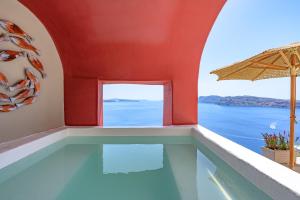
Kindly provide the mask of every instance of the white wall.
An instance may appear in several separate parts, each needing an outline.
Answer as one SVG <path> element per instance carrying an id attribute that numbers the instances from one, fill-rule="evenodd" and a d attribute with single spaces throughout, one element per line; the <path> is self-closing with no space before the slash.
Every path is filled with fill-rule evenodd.
<path id="1" fill-rule="evenodd" d="M 41 92 L 35 103 L 31 105 L 23 107 L 15 111 L 7 113 L 0 113 L 0 143 L 29 135 L 35 133 L 62 126 L 64 125 L 63 92 L 63 71 L 61 62 L 58 53 L 50 35 L 40 21 L 26 8 L 16 0 L 0 0 L 0 18 L 7 19 L 13 21 L 35 39 L 33 43 L 40 51 L 41 55 L 40 59 L 44 65 L 45 70 L 48 75 L 46 79 L 41 79 Z M 19 58 L 10 62 L 0 62 L 0 71 L 6 75 L 10 84 L 24 78 L 24 73 L 23 71 L 25 66 L 30 66 L 26 58 Z M 15 46 L 6 42 L 0 44 L 0 49 L 19 49 Z M 0 28 L 0 33 L 3 32 Z"/>

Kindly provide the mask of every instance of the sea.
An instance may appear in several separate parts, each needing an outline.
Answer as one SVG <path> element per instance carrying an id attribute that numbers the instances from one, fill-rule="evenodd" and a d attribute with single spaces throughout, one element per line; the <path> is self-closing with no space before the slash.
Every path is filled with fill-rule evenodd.
<path id="1" fill-rule="evenodd" d="M 258 153 L 261 153 L 261 148 L 264 144 L 262 137 L 262 133 L 281 133 L 285 132 L 288 136 L 289 126 L 289 109 L 285 108 L 259 107 L 247 107 L 223 106 L 212 104 L 199 103 L 198 108 L 198 123 L 202 126 L 207 128 L 237 143 Z M 118 102 L 104 102 L 104 126 L 110 127 L 117 126 L 162 126 L 162 121 L 163 105 L 162 101 L 137 101 L 133 102 L 122 101 Z M 296 136 L 300 136 L 300 124 L 296 122 Z"/>

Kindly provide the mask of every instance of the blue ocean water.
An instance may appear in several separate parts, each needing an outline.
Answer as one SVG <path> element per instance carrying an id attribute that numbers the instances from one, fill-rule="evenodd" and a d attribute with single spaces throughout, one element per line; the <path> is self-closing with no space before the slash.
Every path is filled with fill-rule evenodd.
<path id="1" fill-rule="evenodd" d="M 158 126 L 162 125 L 162 121 L 163 105 L 162 101 L 139 101 L 135 102 L 104 102 L 104 126 Z"/>
<path id="2" fill-rule="evenodd" d="M 244 107 L 222 106 L 211 104 L 207 104 L 199 103 L 198 108 L 198 119 L 199 124 L 225 137 L 250 149 L 258 153 L 261 153 L 260 149 L 263 144 L 263 142 L 261 134 L 267 132 L 276 133 L 286 131 L 288 132 L 289 128 L 289 109 L 281 108 L 255 107 Z M 143 101 L 139 102 L 104 102 L 104 126 L 159 126 L 162 122 L 162 115 L 163 109 L 161 101 Z M 296 123 L 296 136 L 300 136 L 299 131 L 300 125 Z"/>

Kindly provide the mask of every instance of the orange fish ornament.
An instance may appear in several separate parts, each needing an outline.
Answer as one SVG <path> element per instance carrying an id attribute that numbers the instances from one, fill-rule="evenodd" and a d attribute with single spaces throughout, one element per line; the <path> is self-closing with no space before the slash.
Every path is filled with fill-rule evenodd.
<path id="1" fill-rule="evenodd" d="M 9 104 L 5 105 L 0 105 L 0 112 L 9 112 L 17 109 L 17 106 L 16 105 L 12 105 Z"/>
<path id="2" fill-rule="evenodd" d="M 41 88 L 40 83 L 37 78 L 33 73 L 33 71 L 32 73 L 28 67 L 27 69 L 26 67 L 25 72 L 27 79 L 31 81 L 31 84 L 33 84 L 34 92 L 34 96 L 38 96 L 40 92 Z"/>
<path id="3" fill-rule="evenodd" d="M 25 87 L 33 88 L 33 84 L 32 86 L 31 81 L 26 79 L 27 80 L 21 80 L 16 83 L 12 86 L 8 87 L 8 90 L 12 92 L 12 91 L 16 91 L 17 90 L 27 88 Z"/>
<path id="4" fill-rule="evenodd" d="M 32 96 L 28 97 L 23 101 L 21 103 L 17 103 L 16 105 L 18 108 L 25 105 L 29 105 L 35 102 L 36 98 L 35 96 Z"/>
<path id="5" fill-rule="evenodd" d="M 25 89 L 20 92 L 13 97 L 10 98 L 11 102 L 15 102 L 15 101 L 29 97 L 32 90 L 33 89 L 28 89 L 30 88 L 26 89 Z"/>
<path id="6" fill-rule="evenodd" d="M 2 73 L 0 71 L 0 85 L 4 86 L 5 87 L 9 86 L 8 85 L 8 80 L 6 76 Z"/>
<path id="7" fill-rule="evenodd" d="M 39 59 L 34 56 L 30 54 L 27 54 L 27 56 L 28 60 L 35 69 L 39 71 L 43 79 L 44 78 L 46 77 L 46 74 L 44 70 L 43 65 L 40 61 Z"/>
<path id="8" fill-rule="evenodd" d="M 7 50 L 0 50 L 0 61 L 5 61 L 3 62 L 11 61 L 21 56 L 25 56 L 27 54 L 23 51 L 19 51 Z"/>
<path id="9" fill-rule="evenodd" d="M 0 93 L 0 101 L 1 103 L 6 102 L 11 102 L 11 100 L 9 96 L 3 93 Z"/>
<path id="10" fill-rule="evenodd" d="M 12 35 L 8 36 L 8 40 L 10 41 L 17 46 L 24 49 L 30 50 L 34 52 L 38 55 L 40 55 L 39 51 L 32 45 L 29 43 L 24 39 L 20 37 L 16 36 L 10 36 Z"/>
<path id="11" fill-rule="evenodd" d="M 34 96 L 39 96 L 41 88 L 40 84 L 41 83 L 37 81 L 37 82 L 34 83 Z"/>
<path id="12" fill-rule="evenodd" d="M 26 67 L 28 68 L 25 68 L 25 74 L 27 79 L 34 83 L 37 82 L 38 82 L 38 80 L 36 76 L 34 74 L 30 69 L 31 68 Z"/>
<path id="13" fill-rule="evenodd" d="M 12 22 L 4 19 L 0 19 L 0 27 L 7 32 L 13 34 L 23 37 L 29 42 L 30 42 L 34 39 L 30 36 L 25 32 L 18 26 Z"/>

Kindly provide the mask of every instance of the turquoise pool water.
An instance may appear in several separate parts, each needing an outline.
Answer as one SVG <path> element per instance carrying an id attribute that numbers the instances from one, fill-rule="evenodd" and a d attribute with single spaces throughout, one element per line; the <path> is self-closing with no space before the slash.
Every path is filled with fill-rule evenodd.
<path id="1" fill-rule="evenodd" d="M 0 171 L 0 199 L 7 200 L 97 200 L 172 200 L 183 199 L 192 200 L 203 199 L 214 200 L 223 199 L 227 200 L 236 199 L 250 200 L 257 199 L 262 200 L 270 198 L 231 168 L 214 154 L 190 137 L 71 137 L 49 146 L 5 168 Z"/>

